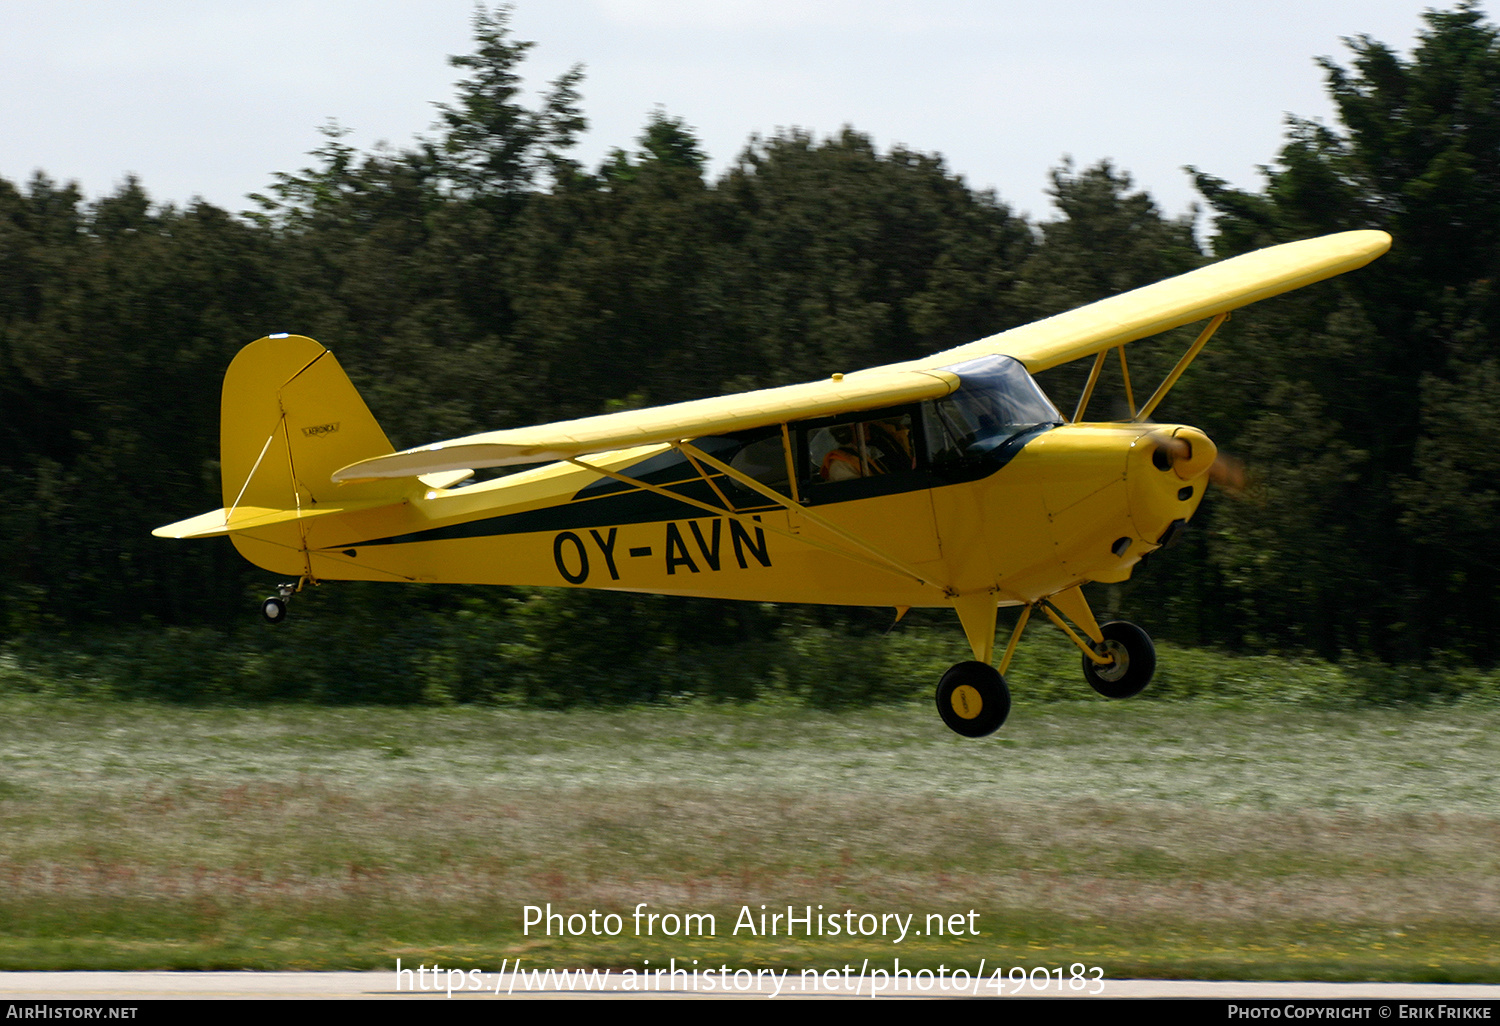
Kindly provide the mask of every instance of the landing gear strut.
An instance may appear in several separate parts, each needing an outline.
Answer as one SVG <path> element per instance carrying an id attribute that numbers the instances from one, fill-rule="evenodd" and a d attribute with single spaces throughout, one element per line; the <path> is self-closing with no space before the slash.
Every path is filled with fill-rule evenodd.
<path id="1" fill-rule="evenodd" d="M 288 603 L 292 595 L 301 590 L 309 578 L 303 578 L 293 583 L 284 583 L 277 585 L 277 595 L 265 599 L 261 606 L 261 614 L 268 623 L 278 624 L 284 621 L 288 614 Z"/>
<path id="2" fill-rule="evenodd" d="M 966 737 L 982 737 L 998 729 L 1008 717 L 1011 699 L 1004 677 L 1033 608 L 1041 610 L 1083 653 L 1083 675 L 1096 692 L 1108 698 L 1121 699 L 1136 696 L 1150 683 L 1156 666 L 1154 645 L 1144 629 L 1122 620 L 1098 625 L 1080 589 L 1076 586 L 1023 606 L 997 669 L 989 665 L 993 655 L 997 604 L 992 592 L 955 597 L 954 604 L 976 660 L 957 664 L 946 672 L 938 685 L 936 699 L 939 714 L 948 727 Z"/>

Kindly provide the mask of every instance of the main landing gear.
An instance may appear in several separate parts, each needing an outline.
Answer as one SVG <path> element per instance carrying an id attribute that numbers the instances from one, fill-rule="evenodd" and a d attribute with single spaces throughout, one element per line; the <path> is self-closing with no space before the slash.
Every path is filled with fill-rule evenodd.
<path id="1" fill-rule="evenodd" d="M 1004 676 L 1032 610 L 1038 608 L 1081 650 L 1084 678 L 1097 693 L 1111 699 L 1130 698 L 1140 693 L 1153 678 L 1156 662 L 1154 646 L 1148 634 L 1138 626 L 1121 620 L 1097 624 L 1080 589 L 1076 587 L 1023 607 L 997 669 L 991 666 L 997 610 L 993 594 L 959 597 L 954 603 L 976 660 L 957 664 L 946 672 L 937 686 L 936 705 L 946 726 L 965 737 L 983 737 L 997 730 L 1008 716 L 1011 700 Z M 1078 627 L 1078 632 L 1068 625 L 1064 617 Z"/>
<path id="2" fill-rule="evenodd" d="M 1105 697 L 1113 699 L 1131 698 L 1138 694 L 1148 685 L 1154 674 L 1156 658 L 1152 640 L 1143 629 L 1129 622 L 1115 621 L 1102 624 L 1103 643 L 1094 650 L 1111 659 L 1107 665 L 1100 665 L 1086 655 L 1082 662 L 1084 677 L 1094 690 Z"/>
<path id="3" fill-rule="evenodd" d="M 1011 702 L 1009 690 L 1001 674 L 986 662 L 969 661 L 957 664 L 946 672 L 938 685 L 936 699 L 939 714 L 949 728 L 966 737 L 981 737 L 992 733 L 1002 725 L 1009 713 Z"/>
<path id="4" fill-rule="evenodd" d="M 297 582 L 277 584 L 277 595 L 265 599 L 261 605 L 261 614 L 268 623 L 278 624 L 284 621 L 288 614 L 288 604 L 291 597 L 309 583 L 317 584 L 317 582 L 303 576 Z"/>

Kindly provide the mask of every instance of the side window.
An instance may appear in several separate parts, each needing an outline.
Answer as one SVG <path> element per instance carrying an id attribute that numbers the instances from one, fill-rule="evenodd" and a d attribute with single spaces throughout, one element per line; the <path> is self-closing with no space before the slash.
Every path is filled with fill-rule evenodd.
<path id="1" fill-rule="evenodd" d="M 775 434 L 745 444 L 729 462 L 733 469 L 783 494 L 789 491 L 789 482 L 787 458 L 781 434 L 778 429 Z M 752 493 L 749 489 L 735 482 L 735 488 L 741 492 Z"/>
<path id="2" fill-rule="evenodd" d="M 810 483 L 817 484 L 872 478 L 916 469 L 917 463 L 912 413 L 903 413 L 808 429 L 805 435 Z"/>

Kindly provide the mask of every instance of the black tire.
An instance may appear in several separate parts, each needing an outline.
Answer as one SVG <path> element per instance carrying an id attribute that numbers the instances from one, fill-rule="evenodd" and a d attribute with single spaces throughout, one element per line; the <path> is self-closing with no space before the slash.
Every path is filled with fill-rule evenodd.
<path id="1" fill-rule="evenodd" d="M 1133 697 L 1145 689 L 1153 677 L 1156 666 L 1154 643 L 1143 629 L 1129 622 L 1115 621 L 1101 625 L 1105 648 L 1115 661 L 1109 666 L 1100 666 L 1084 655 L 1082 662 L 1085 679 L 1095 691 L 1107 698 L 1122 699 Z"/>
<path id="2" fill-rule="evenodd" d="M 283 621 L 287 614 L 287 603 L 279 597 L 269 597 L 263 603 L 261 609 L 262 615 L 268 623 L 277 624 Z"/>
<path id="3" fill-rule="evenodd" d="M 1007 685 L 999 672 L 986 663 L 971 661 L 954 665 L 943 676 L 937 688 L 936 702 L 940 716 L 945 724 L 960 735 L 973 738 L 982 737 L 994 732 L 1004 723 L 1010 710 L 1011 700 Z"/>

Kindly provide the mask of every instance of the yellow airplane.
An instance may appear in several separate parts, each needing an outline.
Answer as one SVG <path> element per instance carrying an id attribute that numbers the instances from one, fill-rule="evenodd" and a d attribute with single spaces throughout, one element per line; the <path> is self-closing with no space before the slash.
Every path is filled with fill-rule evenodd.
<path id="1" fill-rule="evenodd" d="M 1171 541 L 1199 506 L 1216 460 L 1216 446 L 1198 429 L 1149 421 L 1161 401 L 1231 310 L 1364 266 L 1390 248 L 1384 231 L 1354 231 L 1263 249 L 918 360 L 767 390 L 486 433 L 396 452 L 332 354 L 305 336 L 274 335 L 246 345 L 227 370 L 222 398 L 221 465 L 224 508 L 157 529 L 157 537 L 194 538 L 228 535 L 246 560 L 295 580 L 262 604 L 267 621 L 283 620 L 290 596 L 310 582 L 349 580 L 579 587 L 747 600 L 889 606 L 954 608 L 974 655 L 949 669 L 937 687 L 937 707 L 946 725 L 969 738 L 989 734 L 1004 722 L 1011 704 L 1004 676 L 1031 611 L 1038 608 L 1080 648 L 1085 679 L 1105 697 L 1131 697 L 1149 684 L 1157 660 L 1147 632 L 1127 622 L 1097 623 L 1080 588 L 1086 582 L 1123 582 L 1141 557 Z M 1148 400 L 1134 407 L 1124 345 L 1202 319 L 1209 323 Z M 1085 422 L 1090 398 L 1110 351 L 1117 351 L 1132 415 L 1123 422 Z M 1087 356 L 1095 362 L 1071 417 L 1059 412 L 1030 375 Z M 999 606 L 1023 606 L 997 668 L 992 665 Z M 480 483 L 463 484 L 478 468 L 547 464 Z"/>

